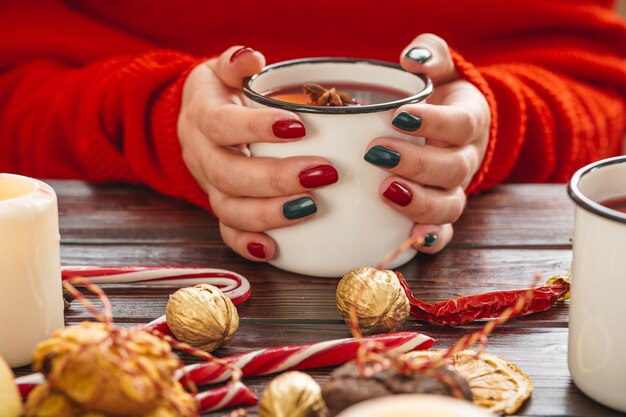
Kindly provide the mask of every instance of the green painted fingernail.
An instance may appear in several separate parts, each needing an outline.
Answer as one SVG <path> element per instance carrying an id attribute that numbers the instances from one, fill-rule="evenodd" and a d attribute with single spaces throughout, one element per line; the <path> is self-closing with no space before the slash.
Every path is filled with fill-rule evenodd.
<path id="1" fill-rule="evenodd" d="M 312 214 L 316 212 L 317 208 L 315 203 L 313 199 L 309 197 L 303 197 L 298 199 L 287 202 L 283 205 L 283 214 L 287 219 L 292 220 L 302 218 Z"/>
<path id="2" fill-rule="evenodd" d="M 421 118 L 410 113 L 405 111 L 402 111 L 395 116 L 392 121 L 393 125 L 398 128 L 405 131 L 410 131 L 412 132 L 418 130 L 421 126 L 422 122 Z"/>
<path id="3" fill-rule="evenodd" d="M 421 64 L 425 63 L 431 59 L 432 55 L 430 51 L 424 48 L 418 47 L 413 48 L 406 52 L 405 56 Z"/>
<path id="4" fill-rule="evenodd" d="M 426 233 L 424 237 L 424 241 L 423 246 L 426 247 L 430 247 L 434 245 L 437 241 L 438 238 L 436 234 L 432 233 Z"/>
<path id="5" fill-rule="evenodd" d="M 400 154 L 397 152 L 384 146 L 376 145 L 369 149 L 364 156 L 365 161 L 378 166 L 386 168 L 390 168 L 394 167 L 398 165 L 400 161 Z"/>

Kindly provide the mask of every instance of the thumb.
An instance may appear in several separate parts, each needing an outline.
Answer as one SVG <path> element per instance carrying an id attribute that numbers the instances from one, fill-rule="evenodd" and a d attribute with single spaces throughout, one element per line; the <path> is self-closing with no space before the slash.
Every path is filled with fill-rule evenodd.
<path id="1" fill-rule="evenodd" d="M 213 60 L 209 62 L 210 67 L 222 82 L 232 88 L 240 88 L 244 78 L 251 76 L 261 71 L 266 62 L 265 57 L 260 52 L 256 51 L 251 48 L 243 46 L 234 46 L 229 48 L 221 54 L 217 60 Z"/>
<path id="2" fill-rule="evenodd" d="M 454 63 L 451 57 L 447 43 L 441 38 L 433 34 L 426 33 L 418 36 L 403 50 L 400 59 L 401 66 L 407 71 L 415 73 L 423 73 L 433 80 L 435 84 L 443 83 L 458 78 Z"/>

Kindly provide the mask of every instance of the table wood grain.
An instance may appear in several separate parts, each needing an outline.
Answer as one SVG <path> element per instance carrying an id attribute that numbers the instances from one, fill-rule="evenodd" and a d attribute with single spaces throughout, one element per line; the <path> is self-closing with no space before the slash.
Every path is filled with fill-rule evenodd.
<path id="1" fill-rule="evenodd" d="M 58 194 L 62 243 L 62 263 L 66 265 L 181 265 L 223 268 L 243 274 L 252 284 L 253 296 L 238 308 L 242 324 L 231 342 L 215 352 L 219 355 L 230 355 L 276 345 L 306 343 L 350 336 L 336 309 L 334 297 L 337 280 L 297 275 L 243 259 L 221 243 L 215 219 L 209 214 L 184 202 L 163 197 L 145 188 L 122 185 L 97 185 L 74 181 L 49 181 Z M 551 275 L 565 272 L 570 266 L 573 208 L 563 185 L 505 185 L 483 195 L 471 198 L 465 213 L 455 227 L 455 237 L 447 249 L 435 256 L 419 255 L 400 269 L 419 298 L 430 301 L 475 293 L 524 287 L 530 285 L 535 274 Z M 572 382 L 567 369 L 567 338 L 568 304 L 563 302 L 550 311 L 511 321 L 497 330 L 489 339 L 488 351 L 502 356 L 514 362 L 533 379 L 535 390 L 531 398 L 517 414 L 523 416 L 616 416 L 624 415 L 597 404 L 580 392 Z M 176 288 L 124 285 L 105 285 L 112 303 L 115 320 L 122 326 L 143 324 L 163 314 L 168 295 Z M 478 323 L 452 328 L 437 327 L 409 320 L 400 330 L 419 331 L 434 337 L 440 349 L 449 346 L 457 339 L 483 325 Z M 66 323 L 73 324 L 92 317 L 78 304 L 66 314 Z M 272 377 L 247 378 L 246 383 L 259 395 Z M 332 369 L 321 369 L 308 372 L 322 383 Z M 29 373 L 29 368 L 16 369 L 18 375 Z M 248 410 L 255 417 L 258 410 L 254 407 Z M 226 412 L 217 412 L 209 416 L 224 416 Z M 184 355 L 186 362 L 195 362 L 193 358 Z"/>

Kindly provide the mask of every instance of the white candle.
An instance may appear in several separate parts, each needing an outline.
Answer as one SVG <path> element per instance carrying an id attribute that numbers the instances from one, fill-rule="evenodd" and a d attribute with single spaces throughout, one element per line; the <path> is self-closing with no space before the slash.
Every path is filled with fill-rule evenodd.
<path id="1" fill-rule="evenodd" d="M 43 182 L 29 178 L 10 174 L 0 174 L 0 355 L 13 367 L 25 365 L 31 362 L 32 352 L 37 344 L 50 336 L 53 331 L 63 327 L 64 323 L 60 263 L 60 242 L 56 196 L 52 188 Z"/>
<path id="2" fill-rule="evenodd" d="M 478 407 L 468 401 L 446 396 L 427 394 L 401 394 L 381 397 L 362 402 L 352 406 L 341 412 L 337 417 L 493 417 L 494 415 L 486 410 Z"/>

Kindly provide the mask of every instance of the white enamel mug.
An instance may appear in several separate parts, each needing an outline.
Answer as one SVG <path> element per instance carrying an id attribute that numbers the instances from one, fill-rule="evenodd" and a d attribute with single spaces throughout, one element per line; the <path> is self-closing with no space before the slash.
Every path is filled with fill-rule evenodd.
<path id="1" fill-rule="evenodd" d="M 568 363 L 571 376 L 576 385 L 588 396 L 599 402 L 622 412 L 626 412 L 626 214 L 603 206 L 600 202 L 626 196 L 626 155 L 593 163 L 579 170 L 572 178 L 569 184 L 569 194 L 576 205 L 569 330 Z"/>
<path id="2" fill-rule="evenodd" d="M 243 91 L 251 107 L 278 107 L 298 113 L 306 127 L 306 137 L 296 142 L 284 143 L 254 143 L 250 148 L 253 156 L 281 158 L 306 155 L 326 157 L 339 172 L 338 183 L 312 191 L 318 208 L 314 219 L 291 226 L 267 231 L 277 244 L 277 253 L 271 264 L 282 269 L 302 274 L 325 277 L 340 277 L 353 268 L 374 265 L 399 246 L 410 236 L 413 222 L 381 201 L 378 194 L 380 183 L 390 174 L 364 161 L 363 157 L 370 142 L 377 137 L 392 137 L 415 141 L 421 140 L 392 129 L 391 121 L 394 110 L 403 105 L 425 100 L 432 91 L 432 83 L 424 76 L 405 72 L 397 65 L 379 61 L 342 58 L 315 58 L 283 62 L 268 66 L 263 71 L 244 82 Z M 407 94 L 402 99 L 384 103 L 354 106 L 310 106 L 283 102 L 266 97 L 265 93 L 289 86 L 300 85 L 306 83 L 357 83 L 389 88 Z M 388 268 L 393 268 L 408 262 L 417 252 L 411 249 L 402 253 Z"/>

